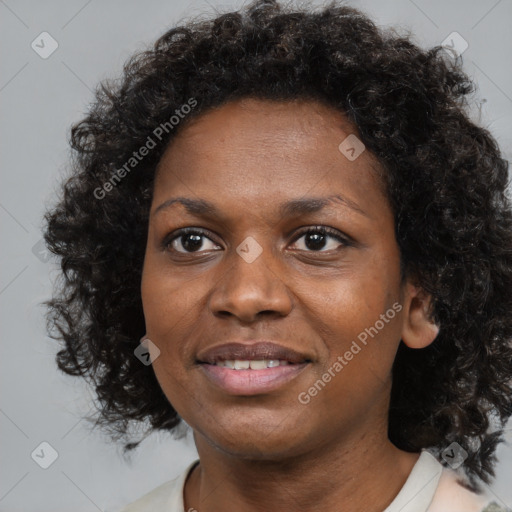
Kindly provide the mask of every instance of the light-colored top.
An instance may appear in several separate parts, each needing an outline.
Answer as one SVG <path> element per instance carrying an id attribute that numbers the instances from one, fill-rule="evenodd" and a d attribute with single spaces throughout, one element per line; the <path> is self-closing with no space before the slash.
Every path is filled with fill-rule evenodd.
<path id="1" fill-rule="evenodd" d="M 402 488 L 392 502 L 383 512 L 510 512 L 494 503 L 490 503 L 490 498 L 473 493 L 457 482 L 458 476 L 454 471 L 443 467 L 434 456 L 427 451 L 423 450 Z M 187 477 L 200 460 L 194 460 L 178 477 L 161 485 L 125 507 L 119 512 L 185 512 L 184 503 L 184 487 Z M 194 512 L 193 508 L 186 512 Z"/>

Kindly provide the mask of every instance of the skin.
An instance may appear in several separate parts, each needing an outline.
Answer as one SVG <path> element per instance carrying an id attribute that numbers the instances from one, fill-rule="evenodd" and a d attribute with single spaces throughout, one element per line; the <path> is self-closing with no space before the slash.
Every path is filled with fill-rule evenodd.
<path id="1" fill-rule="evenodd" d="M 323 104 L 308 100 L 285 102 L 245 99 L 225 104 L 189 122 L 167 148 L 159 164 L 155 180 L 141 290 L 148 337 L 161 351 L 152 365 L 162 390 L 182 418 L 192 427 L 200 461 L 187 480 L 184 493 L 185 511 L 192 507 L 200 512 L 293 510 L 326 512 L 344 510 L 378 512 L 390 504 L 405 482 L 419 455 L 398 450 L 386 437 L 392 365 L 400 340 L 415 349 L 431 344 L 438 330 L 428 319 L 429 297 L 400 276 L 400 253 L 395 237 L 393 214 L 383 189 L 378 162 L 368 149 L 352 162 L 337 147 L 347 136 L 358 132 L 343 114 Z M 251 396 L 230 396 L 208 381 L 196 361 L 198 352 L 229 340 L 270 339 L 307 355 L 313 361 L 294 379 L 273 392 Z M 350 347 L 359 334 L 371 326 L 396 302 L 403 307 L 306 406 L 298 401 L 298 394 L 308 390 Z M 322 198 L 336 194 L 344 198 L 316 212 L 281 216 L 278 208 L 285 201 L 307 197 Z M 179 202 L 156 211 L 161 204 L 177 195 L 213 202 L 221 214 L 207 216 L 188 213 Z M 166 238 L 185 226 L 205 229 L 202 247 L 191 253 L 182 244 L 186 237 L 165 245 Z M 328 236 L 323 245 L 307 245 L 308 234 L 298 230 L 319 225 L 332 228 L 352 241 L 349 245 Z M 249 264 L 235 250 L 250 235 L 260 244 L 263 253 Z"/>

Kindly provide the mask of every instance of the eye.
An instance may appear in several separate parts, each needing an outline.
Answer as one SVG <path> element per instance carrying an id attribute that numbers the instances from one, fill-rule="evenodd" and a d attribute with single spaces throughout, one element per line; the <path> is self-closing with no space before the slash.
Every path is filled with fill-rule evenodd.
<path id="1" fill-rule="evenodd" d="M 219 245 L 215 243 L 208 237 L 206 235 L 204 231 L 196 228 L 183 228 L 172 234 L 172 236 L 164 240 L 164 245 L 167 250 L 171 250 L 180 253 L 191 253 L 222 249 Z"/>
<path id="2" fill-rule="evenodd" d="M 338 231 L 324 226 L 314 226 L 301 231 L 295 239 L 294 245 L 298 245 L 298 250 L 304 250 L 308 252 L 328 252 L 344 246 L 351 246 L 350 240 Z M 164 240 L 163 244 L 165 249 L 179 253 L 186 254 L 197 253 L 214 250 L 223 249 L 211 239 L 206 231 L 196 228 L 183 228 L 175 232 Z M 302 239 L 305 239 L 300 243 L 298 242 Z"/>
<path id="3" fill-rule="evenodd" d="M 336 230 L 322 226 L 317 226 L 304 229 L 295 240 L 294 244 L 299 245 L 299 250 L 303 250 L 317 252 L 327 252 L 336 249 L 341 246 L 347 246 L 351 245 L 348 239 Z M 304 239 L 300 245 L 298 241 L 302 239 Z"/>

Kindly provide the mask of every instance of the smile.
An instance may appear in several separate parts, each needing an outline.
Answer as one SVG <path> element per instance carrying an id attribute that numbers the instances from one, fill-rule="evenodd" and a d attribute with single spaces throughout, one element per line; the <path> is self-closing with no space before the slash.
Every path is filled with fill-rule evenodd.
<path id="1" fill-rule="evenodd" d="M 297 377 L 311 363 L 293 363 L 283 360 L 227 360 L 216 362 L 212 364 L 205 363 L 200 365 L 201 370 L 211 384 L 228 394 L 235 395 L 254 395 L 266 393 L 277 390 Z"/>
<path id="2" fill-rule="evenodd" d="M 255 370 L 263 370 L 263 369 L 281 366 L 285 366 L 292 363 L 285 360 L 275 360 L 269 359 L 267 360 L 231 360 L 217 361 L 215 364 L 216 366 L 225 367 L 237 370 L 244 370 L 248 369 Z"/>

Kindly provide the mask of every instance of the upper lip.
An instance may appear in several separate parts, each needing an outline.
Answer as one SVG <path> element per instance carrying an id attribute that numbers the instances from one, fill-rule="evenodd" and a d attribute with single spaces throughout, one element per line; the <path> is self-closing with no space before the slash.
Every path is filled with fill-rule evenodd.
<path id="1" fill-rule="evenodd" d="M 268 341 L 246 341 L 244 342 L 231 342 L 217 346 L 212 347 L 199 353 L 197 357 L 199 363 L 203 363 L 214 364 L 219 361 L 230 360 L 284 360 L 294 364 L 308 362 L 312 359 L 307 356 L 287 347 Z"/>

